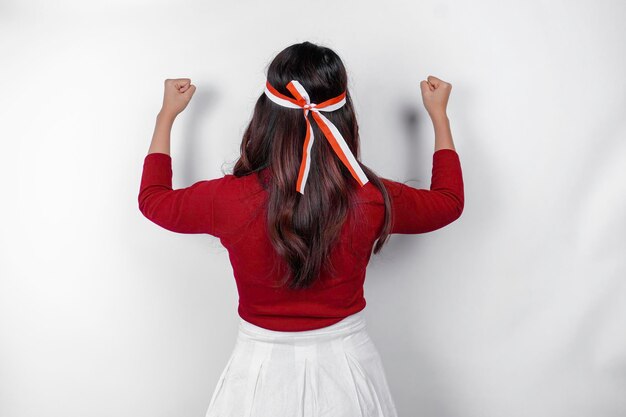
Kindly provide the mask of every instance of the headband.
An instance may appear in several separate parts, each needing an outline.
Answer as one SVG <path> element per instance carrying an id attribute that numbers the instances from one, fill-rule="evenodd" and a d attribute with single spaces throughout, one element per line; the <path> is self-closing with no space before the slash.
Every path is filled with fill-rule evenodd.
<path id="1" fill-rule="evenodd" d="M 342 107 L 346 102 L 346 93 L 344 92 L 338 96 L 318 104 L 310 102 L 309 94 L 297 80 L 291 80 L 286 87 L 296 99 L 289 97 L 278 92 L 267 80 L 264 93 L 275 103 L 281 106 L 290 108 L 303 109 L 306 125 L 306 134 L 304 142 L 302 159 L 296 186 L 297 191 L 304 195 L 304 189 L 308 176 L 310 165 L 310 152 L 314 139 L 313 131 L 307 115 L 309 111 L 335 152 L 357 181 L 362 187 L 368 182 L 368 178 L 362 170 L 339 131 L 333 123 L 320 113 L 320 111 L 330 112 Z"/>

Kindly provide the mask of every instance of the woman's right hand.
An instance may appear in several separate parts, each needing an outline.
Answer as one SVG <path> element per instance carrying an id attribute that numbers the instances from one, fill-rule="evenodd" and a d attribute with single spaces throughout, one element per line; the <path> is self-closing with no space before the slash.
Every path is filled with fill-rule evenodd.
<path id="1" fill-rule="evenodd" d="M 428 75 L 427 80 L 422 80 L 420 84 L 423 102 L 425 107 L 431 118 L 431 119 L 443 117 L 448 117 L 446 112 L 448 100 L 452 86 L 451 84 L 433 76 Z"/>

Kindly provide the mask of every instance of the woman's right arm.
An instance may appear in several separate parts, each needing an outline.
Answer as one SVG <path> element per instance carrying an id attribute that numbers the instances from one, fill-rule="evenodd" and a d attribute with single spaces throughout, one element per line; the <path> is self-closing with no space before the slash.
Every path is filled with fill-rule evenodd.
<path id="1" fill-rule="evenodd" d="M 452 85 L 433 76 L 429 77 L 420 83 L 424 105 L 432 121 L 435 134 L 435 147 L 432 164 L 432 172 L 430 189 L 417 189 L 402 183 L 386 179 L 383 180 L 392 200 L 392 228 L 391 233 L 408 234 L 425 233 L 439 229 L 451 223 L 460 217 L 464 207 L 464 186 L 460 160 L 453 143 L 449 120 L 446 111 L 448 99 Z"/>
<path id="2" fill-rule="evenodd" d="M 460 217 L 464 207 L 464 187 L 460 160 L 458 155 L 454 149 L 443 148 L 433 152 L 432 171 L 430 189 L 421 189 L 412 187 L 403 183 L 384 178 L 381 179 L 389 193 L 392 205 L 392 226 L 391 233 L 404 234 L 416 234 L 430 232 L 441 228 L 453 222 Z"/>
<path id="3" fill-rule="evenodd" d="M 431 122 L 432 120 L 435 136 L 435 152 L 441 149 L 449 149 L 456 150 L 453 142 L 449 120 L 446 114 L 444 114 L 437 117 L 431 117 Z"/>
<path id="4" fill-rule="evenodd" d="M 426 80 L 421 81 L 420 86 L 422 95 L 423 103 L 432 121 L 435 133 L 435 152 L 440 149 L 455 149 L 451 133 L 449 120 L 447 116 L 447 105 L 452 86 L 451 84 L 433 76 L 428 76 Z"/>

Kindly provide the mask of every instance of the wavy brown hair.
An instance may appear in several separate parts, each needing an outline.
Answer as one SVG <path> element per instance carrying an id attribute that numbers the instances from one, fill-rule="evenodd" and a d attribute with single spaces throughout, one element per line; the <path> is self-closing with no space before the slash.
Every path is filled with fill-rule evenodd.
<path id="1" fill-rule="evenodd" d="M 311 151 L 311 163 L 304 195 L 295 190 L 303 151 L 306 124 L 301 110 L 283 107 L 273 102 L 263 92 L 257 100 L 252 118 L 244 133 L 240 148 L 241 153 L 233 168 L 233 175 L 240 177 L 268 168 L 272 178 L 266 186 L 269 194 L 267 204 L 267 222 L 269 237 L 278 254 L 285 260 L 289 268 L 279 282 L 280 287 L 286 284 L 292 289 L 304 289 L 311 286 L 324 268 L 333 271 L 329 255 L 346 219 L 359 184 L 335 153 L 316 123 L 308 114 L 315 138 Z M 370 182 L 381 191 L 385 206 L 384 224 L 374 246 L 374 254 L 378 253 L 387 240 L 391 229 L 390 198 L 381 180 L 374 172 L 359 161 L 359 129 L 348 86 L 347 72 L 339 56 L 331 49 L 308 42 L 303 42 L 289 46 L 276 55 L 267 68 L 267 81 L 282 94 L 292 97 L 286 86 L 292 80 L 298 80 L 309 94 L 312 103 L 320 103 L 346 92 L 346 102 L 340 109 L 323 113 L 339 130 Z"/>

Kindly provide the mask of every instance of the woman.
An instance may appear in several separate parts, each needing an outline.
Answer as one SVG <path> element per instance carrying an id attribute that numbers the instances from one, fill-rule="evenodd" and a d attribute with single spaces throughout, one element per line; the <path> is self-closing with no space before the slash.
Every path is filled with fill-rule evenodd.
<path id="1" fill-rule="evenodd" d="M 175 116 L 185 109 L 195 90 L 189 79 L 166 80 L 163 106 L 159 114 L 149 152 L 145 157 L 138 206 L 148 220 L 177 233 L 207 233 L 217 237 L 228 250 L 239 295 L 239 330 L 235 347 L 216 384 L 206 417 L 366 416 L 395 417 L 397 413 L 379 354 L 367 332 L 363 310 L 366 304 L 362 289 L 371 252 L 378 253 L 391 234 L 426 233 L 443 227 L 460 217 L 464 203 L 463 183 L 460 162 L 452 140 L 446 107 L 452 85 L 432 76 L 420 83 L 423 101 L 435 129 L 435 148 L 430 189 L 417 189 L 380 176 L 357 160 L 359 149 L 359 133 L 345 69 L 341 59 L 331 49 L 305 42 L 287 47 L 277 55 L 268 67 L 267 79 L 241 143 L 241 154 L 231 173 L 215 179 L 200 181 L 186 188 L 173 190 L 170 150 L 170 132 Z"/>

